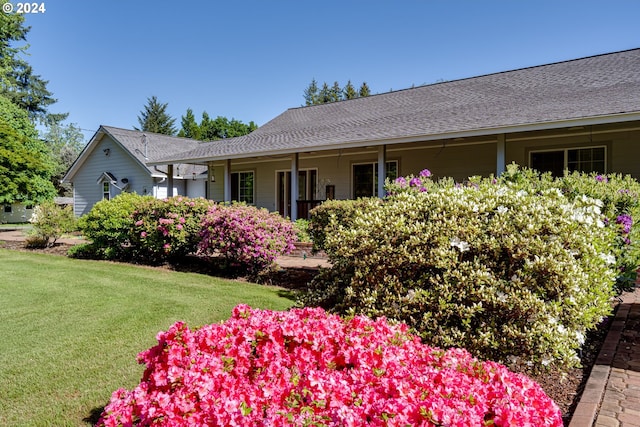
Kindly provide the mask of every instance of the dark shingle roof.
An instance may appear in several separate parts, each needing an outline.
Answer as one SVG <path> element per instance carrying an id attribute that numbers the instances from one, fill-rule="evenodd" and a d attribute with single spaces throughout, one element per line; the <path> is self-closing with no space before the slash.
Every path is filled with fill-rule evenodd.
<path id="1" fill-rule="evenodd" d="M 194 139 L 183 138 L 148 132 L 123 129 L 104 125 L 100 128 L 121 144 L 142 164 L 153 174 L 159 172 L 152 166 L 147 166 L 147 163 L 160 158 L 177 155 L 194 149 L 203 143 Z M 190 166 L 184 166 L 180 168 L 180 172 L 188 177 L 194 172 L 198 174 L 205 172 L 206 168 Z"/>
<path id="2" fill-rule="evenodd" d="M 412 138 L 438 139 L 450 134 L 514 128 L 521 126 L 563 122 L 640 112 L 640 49 L 619 52 L 430 85 L 341 102 L 289 109 L 252 133 L 242 137 L 202 144 L 192 150 L 158 159 L 158 163 L 184 160 L 237 158 L 299 151 L 328 149 L 363 143 L 380 142 Z"/>

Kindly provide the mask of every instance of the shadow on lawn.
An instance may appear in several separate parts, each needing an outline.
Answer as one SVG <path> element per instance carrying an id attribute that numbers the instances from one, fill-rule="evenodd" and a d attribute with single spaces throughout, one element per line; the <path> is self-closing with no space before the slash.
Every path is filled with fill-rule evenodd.
<path id="1" fill-rule="evenodd" d="M 96 426 L 103 412 L 105 407 L 103 405 L 102 407 L 98 407 L 94 408 L 91 410 L 89 415 L 82 420 L 84 422 L 91 425 L 92 426 Z"/>

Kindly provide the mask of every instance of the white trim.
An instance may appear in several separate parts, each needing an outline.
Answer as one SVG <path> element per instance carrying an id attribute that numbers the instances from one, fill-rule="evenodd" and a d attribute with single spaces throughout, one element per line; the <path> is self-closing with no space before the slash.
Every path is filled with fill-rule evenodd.
<path id="1" fill-rule="evenodd" d="M 604 148 L 604 171 L 598 171 L 605 174 L 609 172 L 608 171 L 607 163 L 608 165 L 608 146 L 600 143 L 595 145 L 579 145 L 568 147 L 563 147 L 549 148 L 528 150 L 528 166 L 532 169 L 532 160 L 531 156 L 533 153 L 556 152 L 563 152 L 563 170 L 568 170 L 568 151 L 575 150 L 589 149 L 600 148 Z"/>
<path id="2" fill-rule="evenodd" d="M 239 199 L 241 194 L 240 187 L 240 174 L 245 174 L 249 173 L 253 175 L 252 184 L 252 199 L 251 203 L 246 203 L 250 205 L 255 205 L 256 199 L 256 170 L 239 170 L 237 171 L 232 171 L 229 175 L 229 179 L 233 174 L 238 174 L 238 189 L 237 187 L 238 195 L 238 199 Z M 230 202 L 232 198 L 231 193 L 233 192 L 233 188 L 231 186 L 231 178 L 229 183 L 230 193 Z M 242 202 L 242 200 L 235 201 Z"/>
<path id="3" fill-rule="evenodd" d="M 354 183 L 355 179 L 354 172 L 354 166 L 361 165 L 371 165 L 374 173 L 374 178 L 377 171 L 377 160 L 375 161 L 364 161 L 360 162 L 356 161 L 351 163 L 350 178 L 350 199 L 355 199 L 354 190 Z M 399 161 L 396 159 L 390 160 L 387 157 L 386 163 L 396 163 L 396 172 L 399 176 Z M 375 178 L 372 189 L 372 198 L 377 194 L 377 188 L 375 188 Z M 385 167 L 386 170 L 386 164 Z"/>
<path id="4" fill-rule="evenodd" d="M 423 134 L 387 139 L 350 141 L 321 146 L 303 146 L 274 150 L 257 151 L 249 153 L 240 153 L 233 155 L 219 155 L 207 157 L 174 160 L 170 161 L 149 162 L 148 165 L 158 165 L 172 163 L 198 163 L 208 161 L 224 160 L 228 158 L 239 159 L 278 155 L 289 156 L 296 153 L 311 151 L 323 151 L 383 145 L 391 145 L 407 143 L 435 141 L 459 138 L 463 138 L 545 130 L 626 122 L 640 120 L 640 112 L 634 112 L 584 118 L 560 120 L 550 122 L 534 123 L 490 127 L 463 131 L 455 131 L 432 134 Z"/>

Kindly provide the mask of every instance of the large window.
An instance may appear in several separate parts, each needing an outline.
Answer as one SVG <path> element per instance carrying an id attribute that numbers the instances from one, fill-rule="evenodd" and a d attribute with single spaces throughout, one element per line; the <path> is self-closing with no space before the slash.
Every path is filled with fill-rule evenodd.
<path id="1" fill-rule="evenodd" d="M 597 147 L 577 148 L 553 150 L 535 151 L 530 151 L 530 167 L 541 172 L 551 172 L 554 177 L 562 177 L 566 169 L 570 172 L 576 171 L 589 173 L 594 172 L 606 173 L 606 147 L 602 146 Z"/>
<path id="2" fill-rule="evenodd" d="M 377 195 L 378 175 L 377 162 L 372 163 L 356 164 L 353 165 L 353 198 L 366 197 L 370 197 Z M 392 180 L 398 177 L 398 165 L 397 161 L 390 161 L 386 163 L 386 170 L 387 178 Z"/>
<path id="3" fill-rule="evenodd" d="M 254 204 L 254 171 L 245 171 L 243 172 L 235 172 L 231 173 L 231 199 L 237 201 L 249 204 Z"/>

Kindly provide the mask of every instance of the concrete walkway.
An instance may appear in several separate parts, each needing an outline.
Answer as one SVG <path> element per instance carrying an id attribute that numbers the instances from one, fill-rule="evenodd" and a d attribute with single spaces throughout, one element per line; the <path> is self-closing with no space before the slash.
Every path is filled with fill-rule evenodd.
<path id="1" fill-rule="evenodd" d="M 623 294 L 614 319 L 588 380 L 583 393 L 574 413 L 569 427 L 640 427 L 640 280 L 634 291 Z"/>

